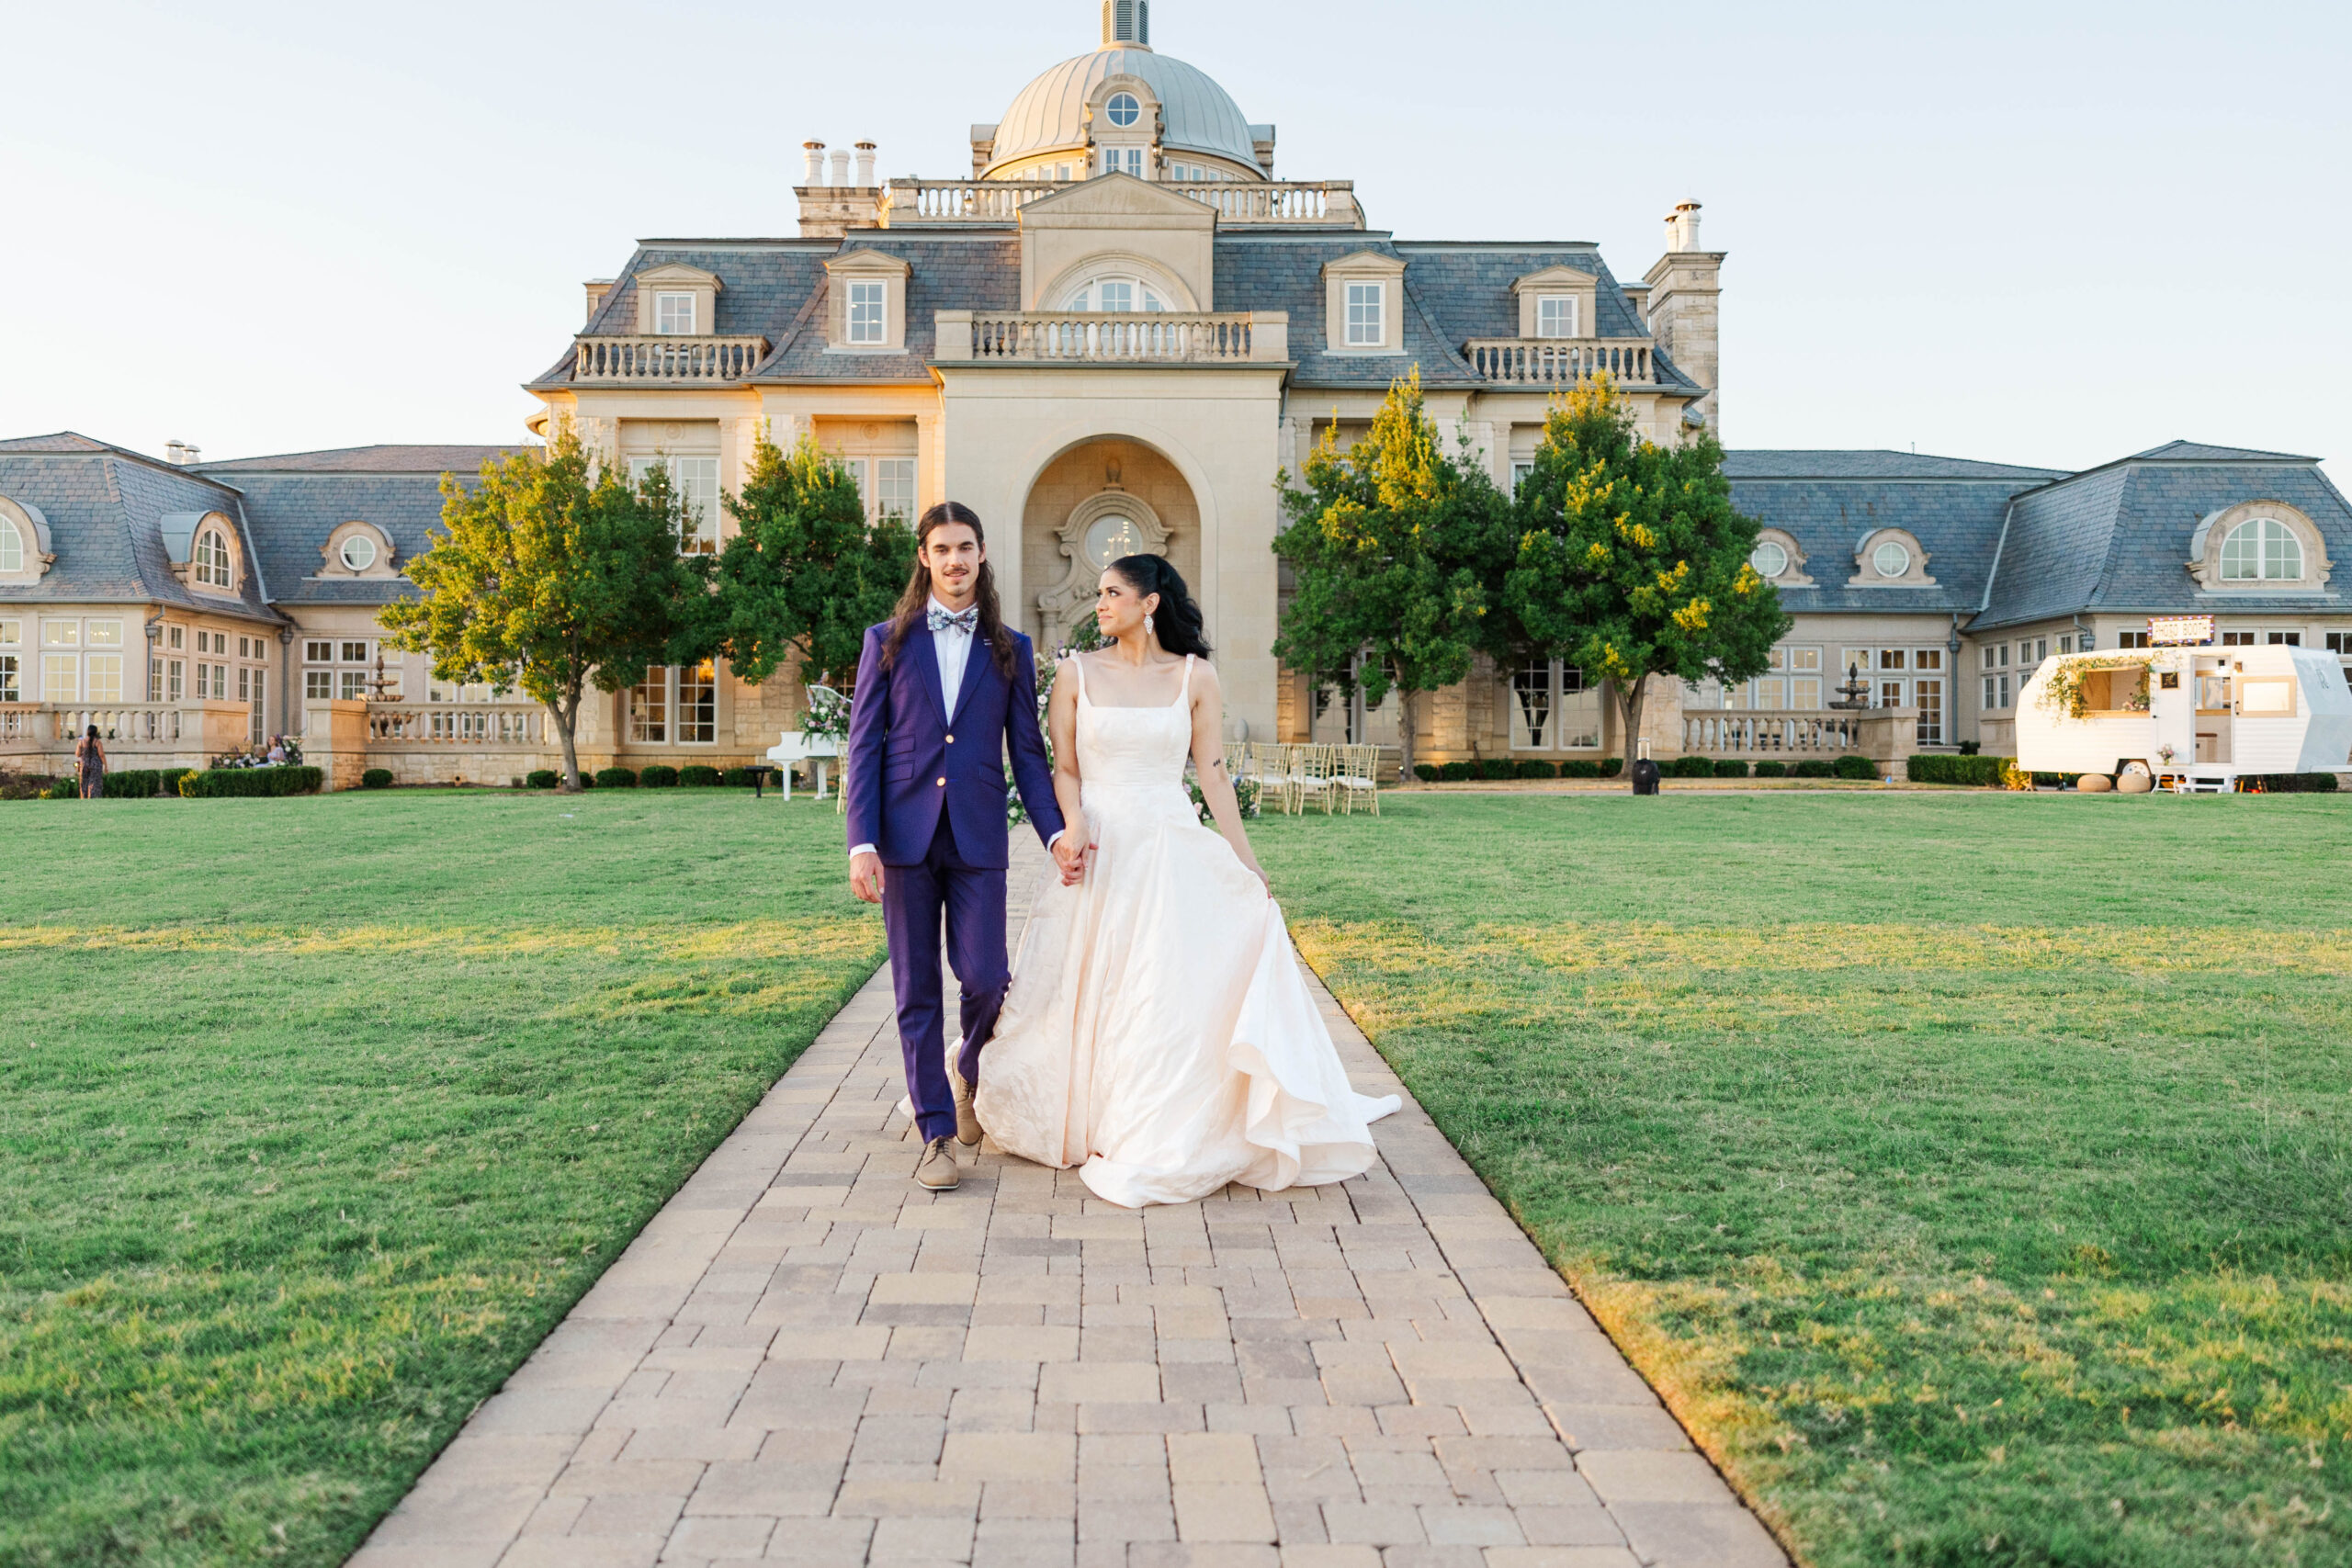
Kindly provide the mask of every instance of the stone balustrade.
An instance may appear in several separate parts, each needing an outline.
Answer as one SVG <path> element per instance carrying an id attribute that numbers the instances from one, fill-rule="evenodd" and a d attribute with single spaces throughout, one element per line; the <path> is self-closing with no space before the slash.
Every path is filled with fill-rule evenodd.
<path id="1" fill-rule="evenodd" d="M 1351 181 L 1273 182 L 1238 181 L 1159 181 L 1163 188 L 1212 207 L 1223 223 L 1351 229 L 1364 228 L 1363 214 L 1354 197 Z M 996 180 L 934 180 L 909 178 L 890 181 L 884 191 L 878 215 L 883 227 L 1008 225 L 1015 220 L 1023 206 L 1072 186 L 1077 181 Z"/>
<path id="2" fill-rule="evenodd" d="M 767 340 L 762 336 L 696 336 L 652 335 L 618 337 L 578 337 L 573 381 L 628 384 L 685 384 L 741 381 L 767 355 Z"/>
<path id="3" fill-rule="evenodd" d="M 1287 362 L 1287 312 L 993 312 L 953 310 L 937 312 L 937 357 L 945 363 L 1011 364 L 1259 365 Z"/>
<path id="4" fill-rule="evenodd" d="M 1651 339 L 1474 339 L 1465 344 L 1464 354 L 1478 375 L 1492 383 L 1570 387 L 1606 372 L 1618 385 L 1655 385 Z"/>
<path id="5" fill-rule="evenodd" d="M 204 766 L 214 757 L 246 746 L 251 742 L 252 709 L 245 704 L 220 699 L 168 703 L 51 704 L 39 703 L 0 703 L 0 754 L 29 763 L 44 759 L 60 769 L 87 728 L 96 727 L 113 766 Z"/>
<path id="6" fill-rule="evenodd" d="M 1682 716 L 1682 752 L 1729 757 L 1835 757 L 1858 750 L 1864 714 L 1854 711 L 1804 710 L 1709 710 L 1685 711 Z"/>
<path id="7" fill-rule="evenodd" d="M 547 716 L 541 705 L 523 703 L 458 704 L 369 703 L 366 714 L 367 745 L 473 747 L 537 746 L 541 741 Z"/>

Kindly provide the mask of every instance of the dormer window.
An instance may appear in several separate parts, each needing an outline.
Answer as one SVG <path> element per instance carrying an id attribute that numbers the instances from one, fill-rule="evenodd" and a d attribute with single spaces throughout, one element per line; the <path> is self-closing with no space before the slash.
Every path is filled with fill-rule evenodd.
<path id="1" fill-rule="evenodd" d="M 1403 351 L 1404 260 L 1396 256 L 1367 249 L 1328 261 L 1323 266 L 1326 353 L 1396 355 Z"/>
<path id="2" fill-rule="evenodd" d="M 877 281 L 854 282 L 849 285 L 848 341 L 853 344 L 879 346 L 888 342 L 888 283 Z"/>
<path id="3" fill-rule="evenodd" d="M 1141 105 L 1134 94 L 1123 91 L 1114 95 L 1105 105 L 1105 115 L 1111 124 L 1124 130 L 1135 125 L 1141 116 Z"/>
<path id="4" fill-rule="evenodd" d="M 2299 581 L 2304 577 L 2303 553 L 2301 542 L 2285 524 L 2272 517 L 2260 517 L 2241 524 L 2225 536 L 2221 552 L 2221 578 L 2224 582 Z"/>
<path id="5" fill-rule="evenodd" d="M 2296 507 L 2275 500 L 2254 500 L 2225 508 L 2203 517 L 2192 534 L 2187 570 L 2203 592 L 2263 594 L 2324 592 L 2333 570 L 2325 537 L 2309 516 Z"/>
<path id="6" fill-rule="evenodd" d="M 22 536 L 14 521 L 5 517 L 0 517 L 0 573 L 14 573 L 22 571 L 25 551 Z"/>
<path id="7" fill-rule="evenodd" d="M 1346 286 L 1346 344 L 1350 346 L 1380 346 L 1385 341 L 1385 284 L 1377 282 L 1351 283 Z"/>
<path id="8" fill-rule="evenodd" d="M 1899 581 L 1910 569 L 1911 554 L 1904 544 L 1895 540 L 1887 540 L 1878 544 L 1871 557 L 1873 569 L 1881 578 Z"/>
<path id="9" fill-rule="evenodd" d="M 1536 335 L 1541 338 L 1574 338 L 1579 336 L 1577 301 L 1574 296 L 1542 296 L 1537 301 Z"/>
<path id="10" fill-rule="evenodd" d="M 346 569 L 355 573 L 363 573 L 374 565 L 378 553 L 375 542 L 365 535 L 354 534 L 344 539 L 339 552 L 340 558 Z"/>
<path id="11" fill-rule="evenodd" d="M 227 590 L 232 588 L 232 558 L 224 531 L 216 526 L 206 526 L 199 530 L 193 555 L 195 579 L 198 584 Z"/>
<path id="12" fill-rule="evenodd" d="M 697 332 L 696 299 L 693 292 L 663 292 L 657 293 L 655 303 L 655 333 L 666 335 L 695 335 Z"/>

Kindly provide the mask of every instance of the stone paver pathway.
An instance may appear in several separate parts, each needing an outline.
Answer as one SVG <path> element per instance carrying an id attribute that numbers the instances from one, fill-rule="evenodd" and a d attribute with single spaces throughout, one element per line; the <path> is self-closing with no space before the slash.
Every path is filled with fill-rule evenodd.
<path id="1" fill-rule="evenodd" d="M 983 1150 L 956 1192 L 929 1195 L 909 1180 L 920 1145 L 892 1110 L 903 1089 L 887 969 L 866 986 L 493 1399 L 487 1401 L 353 1561 L 353 1568 L 628 1568 L 750 1562 L 1267 1568 L 1762 1568 L 1786 1560 L 1412 1099 L 1375 1129 L 1382 1162 L 1351 1183 L 1274 1194 L 1236 1188 L 1204 1202 L 1133 1213 L 1096 1201 L 1077 1179 Z M 1324 1011 L 1360 1091 L 1405 1091 L 1328 994 Z"/>

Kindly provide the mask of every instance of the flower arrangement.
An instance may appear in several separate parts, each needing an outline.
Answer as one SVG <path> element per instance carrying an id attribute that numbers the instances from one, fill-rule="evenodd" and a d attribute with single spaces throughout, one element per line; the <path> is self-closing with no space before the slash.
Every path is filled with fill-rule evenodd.
<path id="1" fill-rule="evenodd" d="M 849 700 L 832 688 L 821 685 L 811 685 L 807 689 L 808 705 L 803 720 L 802 733 L 807 737 L 845 741 L 849 734 L 852 705 Z"/>
<path id="2" fill-rule="evenodd" d="M 2168 767 L 2174 761 L 2177 754 L 2176 749 L 2168 743 L 2158 746 L 2157 756 L 2160 762 Z"/>
<path id="3" fill-rule="evenodd" d="M 2149 671 L 2158 656 L 2153 653 L 2138 655 L 2102 653 L 2053 660 L 2036 706 L 2077 720 L 2087 717 L 2087 678 L 2097 672 L 2138 670 L 2140 678 L 2135 688 L 2126 695 L 2118 711 L 2143 712 L 2149 711 Z"/>

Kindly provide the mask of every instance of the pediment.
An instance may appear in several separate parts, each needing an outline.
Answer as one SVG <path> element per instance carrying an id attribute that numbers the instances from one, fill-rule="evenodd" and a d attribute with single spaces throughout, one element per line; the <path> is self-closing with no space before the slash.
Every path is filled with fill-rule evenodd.
<path id="1" fill-rule="evenodd" d="M 1321 270 L 1327 276 L 1347 275 L 1364 276 L 1397 276 L 1405 272 L 1407 264 L 1400 257 L 1368 249 L 1351 253 L 1325 263 Z"/>
<path id="2" fill-rule="evenodd" d="M 715 274 L 681 263 L 669 263 L 641 271 L 634 276 L 633 283 L 640 287 L 680 288 L 707 288 L 715 291 L 723 288 L 721 281 Z"/>
<path id="3" fill-rule="evenodd" d="M 888 276 L 903 278 L 910 274 L 910 265 L 902 256 L 862 246 L 842 253 L 823 263 L 827 273 L 836 275 L 857 274 L 872 276 Z"/>
<path id="4" fill-rule="evenodd" d="M 1109 227 L 1213 230 L 1216 212 L 1207 205 L 1122 172 L 1101 175 L 1022 205 L 1019 220 L 1023 229 Z"/>
<path id="5" fill-rule="evenodd" d="M 1565 265 L 1555 265 L 1521 276 L 1513 281 L 1511 288 L 1514 294 L 1530 291 L 1596 290 L 1599 280 L 1595 275 Z"/>

